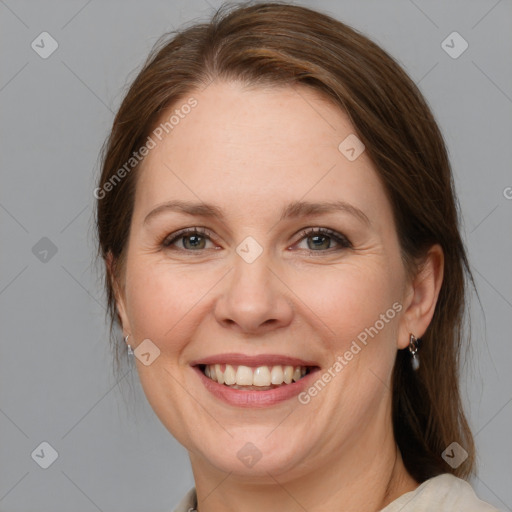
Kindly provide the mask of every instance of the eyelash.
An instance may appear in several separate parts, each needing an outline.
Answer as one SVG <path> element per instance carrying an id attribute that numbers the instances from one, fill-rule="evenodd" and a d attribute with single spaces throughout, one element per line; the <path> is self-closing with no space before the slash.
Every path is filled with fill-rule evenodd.
<path id="1" fill-rule="evenodd" d="M 332 230 L 325 228 L 306 228 L 299 233 L 300 237 L 298 241 L 299 242 L 310 236 L 320 235 L 327 236 L 339 244 L 342 248 L 336 249 L 331 248 L 324 250 L 314 250 L 306 249 L 309 253 L 327 252 L 331 252 L 334 250 L 340 250 L 350 248 L 354 247 L 353 246 L 349 239 L 345 236 Z M 174 243 L 188 235 L 199 235 L 205 237 L 211 241 L 211 232 L 205 228 L 198 227 L 196 228 L 186 228 L 165 237 L 160 245 L 164 248 L 169 249 L 172 245 Z M 200 252 L 206 249 L 200 249 L 195 251 L 182 248 L 177 249 L 179 250 L 189 252 Z"/>

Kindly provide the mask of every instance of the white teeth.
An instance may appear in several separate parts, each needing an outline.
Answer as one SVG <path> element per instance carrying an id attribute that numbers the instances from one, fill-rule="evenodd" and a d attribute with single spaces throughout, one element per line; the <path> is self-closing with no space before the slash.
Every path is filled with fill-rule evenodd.
<path id="1" fill-rule="evenodd" d="M 299 380 L 306 375 L 307 371 L 306 367 L 286 365 L 287 366 L 277 365 L 271 367 L 267 366 L 262 366 L 255 368 L 242 365 L 239 366 L 215 364 L 216 365 L 205 365 L 204 374 L 211 379 L 221 384 L 232 386 L 246 386 L 267 387 L 274 385 L 290 384 Z M 224 366 L 224 371 L 221 370 Z"/>
<path id="2" fill-rule="evenodd" d="M 294 370 L 293 376 L 293 380 L 296 381 L 300 380 L 300 379 L 302 376 L 301 369 L 300 367 L 296 367 Z"/>
<path id="3" fill-rule="evenodd" d="M 271 383 L 271 374 L 267 366 L 257 367 L 253 374 L 253 380 L 252 384 L 255 386 L 269 386 Z"/>
<path id="4" fill-rule="evenodd" d="M 232 366 L 228 364 L 226 367 L 224 374 L 224 383 L 227 385 L 234 385 L 236 382 L 236 373 Z"/>
<path id="5" fill-rule="evenodd" d="M 253 385 L 253 374 L 252 369 L 246 366 L 240 365 L 237 370 L 236 375 L 236 384 L 239 385 Z"/>
<path id="6" fill-rule="evenodd" d="M 283 370 L 281 366 L 275 366 L 272 368 L 271 375 L 271 384 L 278 385 L 283 384 L 284 380 Z"/>
<path id="7" fill-rule="evenodd" d="M 290 384 L 292 381 L 293 373 L 294 371 L 292 366 L 286 366 L 284 369 L 283 375 L 284 381 L 286 384 Z"/>
<path id="8" fill-rule="evenodd" d="M 224 382 L 224 371 L 223 373 L 220 367 L 220 364 L 216 364 L 215 367 L 215 371 L 217 378 L 217 380 L 219 384 L 223 384 Z"/>

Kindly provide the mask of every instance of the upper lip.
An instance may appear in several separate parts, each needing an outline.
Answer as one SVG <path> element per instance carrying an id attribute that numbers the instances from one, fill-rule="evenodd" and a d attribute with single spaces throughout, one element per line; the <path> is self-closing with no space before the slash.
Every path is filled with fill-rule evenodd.
<path id="1" fill-rule="evenodd" d="M 283 355 L 273 354 L 247 355 L 239 353 L 228 353 L 224 354 L 218 354 L 195 360 L 189 363 L 192 366 L 205 365 L 222 364 L 241 365 L 253 367 L 284 365 L 310 367 L 315 367 L 319 365 L 316 362 Z"/>

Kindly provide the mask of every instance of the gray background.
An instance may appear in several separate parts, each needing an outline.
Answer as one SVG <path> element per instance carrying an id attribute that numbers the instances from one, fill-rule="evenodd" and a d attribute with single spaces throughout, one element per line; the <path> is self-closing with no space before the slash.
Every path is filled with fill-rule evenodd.
<path id="1" fill-rule="evenodd" d="M 94 264 L 93 191 L 98 171 L 98 153 L 123 94 L 154 42 L 162 33 L 209 16 L 220 3 L 213 0 L 177 1 L 42 1 L 0 0 L 1 73 L 0 78 L 2 185 L 0 191 L 1 244 L 0 295 L 1 326 L 0 383 L 0 511 L 74 511 L 167 511 L 194 482 L 185 450 L 175 442 L 150 409 L 135 374 L 127 364 L 124 377 L 118 382 L 113 374 L 98 267 Z M 364 32 L 395 56 L 419 85 L 434 111 L 448 144 L 464 219 L 464 233 L 482 304 L 472 301 L 473 352 L 463 389 L 479 451 L 479 473 L 472 483 L 481 497 L 504 510 L 512 510 L 512 351 L 511 344 L 512 286 L 510 267 L 512 248 L 512 136 L 512 1 L 459 1 L 381 0 L 299 2 L 325 11 Z M 30 46 L 42 31 L 48 31 L 60 46 L 48 59 L 42 59 Z M 447 55 L 440 43 L 455 30 L 470 44 L 457 60 Z M 58 452 L 58 457 L 48 469 L 42 469 L 30 455 L 45 440 Z M 51 244 L 42 237 L 50 239 L 57 252 L 43 253 Z"/>

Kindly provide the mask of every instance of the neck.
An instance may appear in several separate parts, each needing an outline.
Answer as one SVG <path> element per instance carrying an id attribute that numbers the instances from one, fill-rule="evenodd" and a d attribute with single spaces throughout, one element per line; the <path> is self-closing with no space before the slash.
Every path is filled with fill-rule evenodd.
<path id="1" fill-rule="evenodd" d="M 296 475 L 273 475 L 269 472 L 257 479 L 249 479 L 230 473 L 223 473 L 216 471 L 205 471 L 205 466 L 191 455 L 191 459 L 196 485 L 198 500 L 198 512 L 253 512 L 264 510 L 270 512 L 292 512 L 299 511 L 318 512 L 328 510 L 350 512 L 377 512 L 406 492 L 413 490 L 419 485 L 409 474 L 404 465 L 390 428 L 383 436 L 376 436 L 371 440 L 366 436 L 362 436 L 359 443 L 347 443 L 351 448 L 343 447 L 342 454 L 334 453 L 313 471 L 309 471 Z"/>

